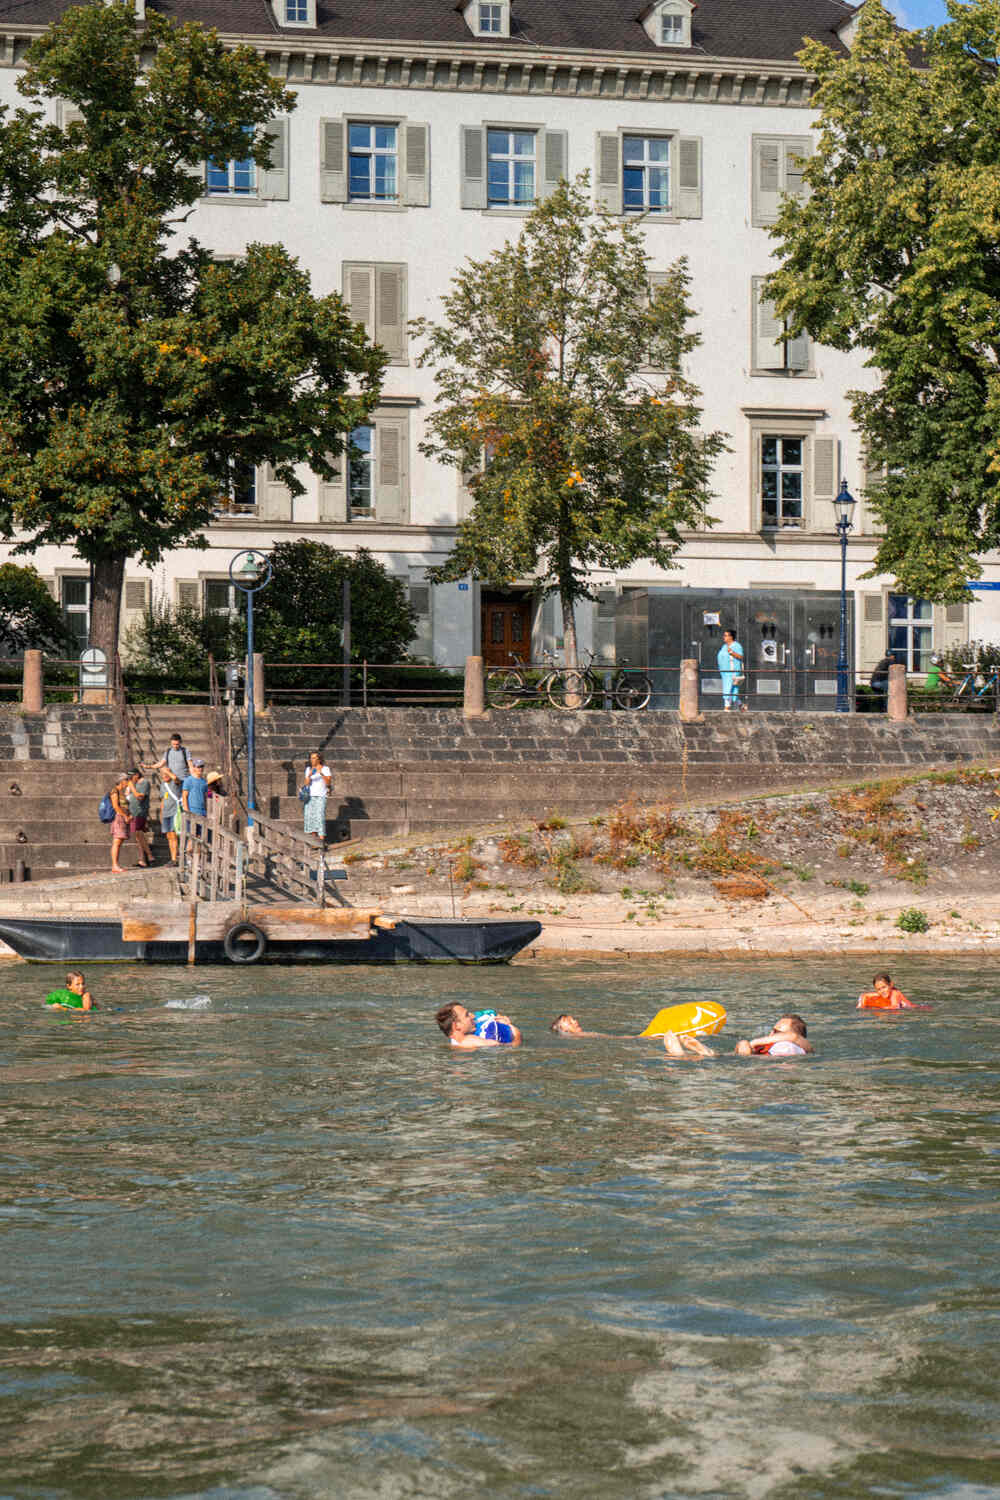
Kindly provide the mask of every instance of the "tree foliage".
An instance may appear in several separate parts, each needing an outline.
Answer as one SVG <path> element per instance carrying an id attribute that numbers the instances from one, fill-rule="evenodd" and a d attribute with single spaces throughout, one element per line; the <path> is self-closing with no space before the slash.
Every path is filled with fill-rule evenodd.
<path id="1" fill-rule="evenodd" d="M 942 27 L 903 35 L 878 0 L 866 0 L 850 53 L 842 57 L 811 41 L 799 57 L 818 80 L 819 142 L 804 175 L 811 191 L 806 201 L 785 201 L 775 230 L 783 265 L 769 280 L 769 292 L 794 333 L 806 328 L 818 341 L 842 350 L 861 349 L 878 378 L 875 390 L 852 392 L 854 418 L 866 441 L 870 468 L 882 466 L 885 477 L 868 491 L 884 532 L 873 571 L 890 575 L 910 594 L 943 601 L 966 598 L 965 582 L 981 575 L 978 554 L 1000 544 L 1000 4 L 993 0 L 948 5 L 950 18 Z"/>
<path id="2" fill-rule="evenodd" d="M 175 26 L 153 11 L 139 29 L 132 6 L 97 3 L 70 8 L 29 50 L 19 87 L 31 102 L 62 99 L 83 115 L 49 124 L 38 106 L 0 112 L 0 533 L 20 536 L 20 550 L 68 542 L 95 567 L 92 638 L 109 651 L 115 649 L 124 563 L 132 555 L 151 565 L 177 544 L 198 545 L 237 469 L 268 462 L 295 494 L 303 491 L 292 466 L 303 462 L 330 479 L 330 458 L 374 405 L 384 362 L 336 296 L 314 297 L 305 271 L 278 245 L 250 245 L 240 261 L 217 263 L 194 240 L 178 243 L 179 229 L 204 189 L 201 161 L 252 157 L 261 167 L 269 164 L 268 120 L 294 106 L 294 96 L 269 75 L 266 61 L 248 46 L 227 50 L 214 33 L 194 24 Z"/>
<path id="3" fill-rule="evenodd" d="M 561 187 L 528 215 L 520 236 L 482 261 L 469 260 L 453 279 L 439 324 L 419 319 L 413 327 L 427 341 L 418 363 L 434 367 L 438 397 L 421 450 L 464 473 L 474 500 L 450 559 L 433 576 L 440 581 L 471 572 L 497 586 L 528 575 L 561 599 L 568 662 L 576 663 L 573 602 L 592 595 L 587 575 L 595 567 L 620 569 L 643 557 L 666 569 L 681 543 L 681 530 L 706 523 L 711 463 L 723 444 L 720 434 L 697 435 L 699 394 L 683 373 L 684 361 L 700 340 L 689 328 L 688 277 L 683 261 L 673 267 L 666 284 L 649 296 L 649 268 L 640 225 L 591 212 L 584 177 Z"/>
<path id="4" fill-rule="evenodd" d="M 343 583 L 350 581 L 351 660 L 388 663 L 400 660 L 414 634 L 416 618 L 409 604 L 407 586 L 364 548 L 350 557 L 320 542 L 304 539 L 277 544 L 269 554 L 273 569 L 271 583 L 255 596 L 255 646 L 270 661 L 338 663 L 343 657 Z"/>
<path id="5" fill-rule="evenodd" d="M 18 566 L 10 562 L 0 565 L 0 655 L 14 655 L 30 649 L 70 652 L 74 649 L 75 639 L 65 626 L 61 611 L 42 578 L 33 566 Z"/>

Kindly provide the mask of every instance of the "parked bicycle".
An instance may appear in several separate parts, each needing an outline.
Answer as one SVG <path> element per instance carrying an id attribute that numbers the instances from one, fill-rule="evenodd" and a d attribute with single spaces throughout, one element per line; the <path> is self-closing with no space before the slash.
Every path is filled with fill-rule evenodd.
<path id="1" fill-rule="evenodd" d="M 974 702 L 992 695 L 997 702 L 1000 694 L 1000 667 L 995 667 L 985 675 L 979 671 L 976 663 L 964 663 L 963 667 L 965 674 L 955 687 L 952 696 L 953 700 L 967 699 Z"/>
<path id="2" fill-rule="evenodd" d="M 550 663 L 549 669 L 536 683 L 530 683 L 524 674 L 531 669 L 515 655 L 515 667 L 493 669 L 487 674 L 486 686 L 490 703 L 497 708 L 511 707 L 521 701 L 546 697 L 553 706 L 564 709 L 584 709 L 597 697 L 602 697 L 608 692 L 617 707 L 624 710 L 641 710 L 649 704 L 653 690 L 652 682 L 642 671 L 629 668 L 627 662 L 620 662 L 608 688 L 594 667 L 595 658 L 592 652 L 590 660 L 584 668 L 558 667 L 550 656 L 546 658 Z"/>
<path id="3" fill-rule="evenodd" d="M 545 655 L 550 667 L 536 682 L 530 682 L 526 675 L 533 669 L 513 653 L 514 667 L 495 668 L 487 674 L 486 685 L 487 695 L 492 706 L 499 708 L 510 708 L 520 701 L 547 698 L 554 708 L 573 709 L 586 707 L 593 695 L 593 686 L 588 681 L 587 673 L 580 669 L 558 666 L 550 655 Z"/>

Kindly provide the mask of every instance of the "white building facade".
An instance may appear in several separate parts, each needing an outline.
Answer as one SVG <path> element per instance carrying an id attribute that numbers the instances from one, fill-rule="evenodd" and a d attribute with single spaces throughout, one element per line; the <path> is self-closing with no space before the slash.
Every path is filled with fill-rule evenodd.
<path id="1" fill-rule="evenodd" d="M 237 257 L 251 241 L 281 241 L 309 272 L 316 293 L 342 292 L 357 318 L 390 355 L 379 409 L 355 441 L 364 456 L 331 485 L 304 471 L 305 495 L 294 497 L 263 468 L 249 476 L 207 534 L 208 550 L 178 549 L 153 573 L 128 564 L 123 625 L 135 618 L 154 593 L 209 609 L 231 607 L 228 562 L 237 551 L 307 536 L 348 552 L 367 547 L 407 583 L 421 623 L 413 654 L 451 666 L 480 649 L 492 661 L 559 648 L 555 608 L 534 595 L 529 578 L 500 595 L 475 582 L 430 587 L 425 573 L 449 555 L 468 497 L 455 470 L 425 458 L 418 447 L 435 393 L 431 371 L 418 369 L 408 319 L 438 316 L 451 277 L 466 257 L 483 258 L 518 231 L 533 200 L 588 169 L 595 202 L 615 213 L 641 213 L 652 278 L 686 256 L 700 344 L 688 372 L 702 392 L 703 426 L 729 435 L 713 479 L 715 527 L 689 535 L 671 573 L 640 562 L 622 575 L 594 575 L 600 598 L 579 611 L 581 643 L 613 659 L 616 617 L 636 619 L 627 601 L 648 596 L 648 643 L 665 659 L 703 653 L 707 666 L 727 619 L 747 641 L 749 666 L 814 665 L 822 708 L 839 606 L 840 558 L 832 501 L 842 478 L 859 501 L 848 549 L 847 576 L 858 670 L 870 669 L 889 644 L 918 672 L 933 649 L 975 638 L 1000 638 L 1000 567 L 991 562 L 974 604 L 941 608 L 897 594 L 890 579 L 863 580 L 875 551 L 862 447 L 851 423 L 847 392 L 871 379 L 858 359 L 801 339 L 786 343 L 759 286 L 774 260 L 769 232 L 782 192 L 801 192 L 801 161 L 812 149 L 810 81 L 794 57 L 807 34 L 843 49 L 854 11 L 837 0 L 746 0 L 661 0 L 644 8 L 617 0 L 555 9 L 538 0 L 452 6 L 449 1 L 354 0 L 329 14 L 312 0 L 191 0 L 162 9 L 218 28 L 228 42 L 251 42 L 297 93 L 296 110 L 273 124 L 273 168 L 263 173 L 251 162 L 208 165 L 203 198 L 186 227 L 216 255 Z M 0 5 L 0 98 L 15 105 L 18 57 L 44 24 L 30 2 Z M 68 549 L 45 548 L 33 559 L 82 633 L 86 630 L 88 570 Z"/>

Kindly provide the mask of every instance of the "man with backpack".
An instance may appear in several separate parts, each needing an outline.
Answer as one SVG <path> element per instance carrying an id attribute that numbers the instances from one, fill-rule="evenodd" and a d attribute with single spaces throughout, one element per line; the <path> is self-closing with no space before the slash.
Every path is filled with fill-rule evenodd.
<path id="1" fill-rule="evenodd" d="M 190 773 L 190 761 L 180 733 L 176 731 L 171 737 L 169 746 L 155 766 L 150 768 L 161 772 L 162 792 L 161 828 L 167 839 L 172 863 L 176 865 L 178 860 L 179 837 L 175 827 L 175 821 L 181 805 L 181 791 L 184 780 Z"/>

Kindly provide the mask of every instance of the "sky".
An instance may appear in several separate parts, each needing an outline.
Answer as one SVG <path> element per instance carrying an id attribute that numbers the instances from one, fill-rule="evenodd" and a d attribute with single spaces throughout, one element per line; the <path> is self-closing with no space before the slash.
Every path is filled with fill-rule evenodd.
<path id="1" fill-rule="evenodd" d="M 887 9 L 908 29 L 940 24 L 948 18 L 943 0 L 884 0 Z"/>

